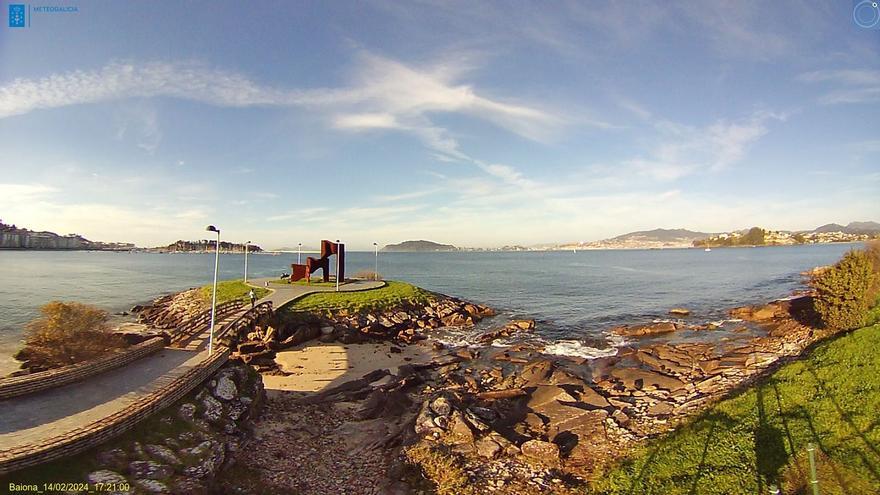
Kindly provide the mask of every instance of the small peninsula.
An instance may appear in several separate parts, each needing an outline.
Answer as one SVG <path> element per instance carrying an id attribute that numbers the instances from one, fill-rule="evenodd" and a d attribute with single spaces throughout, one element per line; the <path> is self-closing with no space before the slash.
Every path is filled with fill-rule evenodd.
<path id="1" fill-rule="evenodd" d="M 414 241 L 405 241 L 398 244 L 390 244 L 381 249 L 384 252 L 445 252 L 456 251 L 459 249 L 452 245 L 438 243 L 425 240 L 418 240 Z"/>

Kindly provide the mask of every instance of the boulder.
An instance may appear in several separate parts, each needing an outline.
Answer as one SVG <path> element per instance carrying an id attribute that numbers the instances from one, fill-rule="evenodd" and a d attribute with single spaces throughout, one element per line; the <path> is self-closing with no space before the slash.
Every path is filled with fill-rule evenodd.
<path id="1" fill-rule="evenodd" d="M 487 437 L 476 442 L 475 446 L 477 454 L 488 459 L 493 459 L 499 455 L 503 449 L 500 444 Z"/>
<path id="2" fill-rule="evenodd" d="M 632 368 L 616 368 L 611 372 L 611 376 L 622 382 L 628 389 L 636 390 L 640 390 L 648 385 L 652 385 L 657 388 L 672 391 L 684 387 L 685 383 L 676 378 L 656 372 Z"/>
<path id="3" fill-rule="evenodd" d="M 171 467 L 154 461 L 141 461 L 137 460 L 130 463 L 128 467 L 128 471 L 131 476 L 140 479 L 164 480 L 172 476 L 175 470 Z"/>
<path id="4" fill-rule="evenodd" d="M 238 391 L 235 382 L 230 378 L 228 374 L 224 374 L 217 379 L 213 394 L 216 397 L 225 401 L 230 401 L 238 395 Z"/>
<path id="5" fill-rule="evenodd" d="M 689 316 L 691 312 L 690 310 L 683 308 L 673 308 L 668 311 L 669 315 L 682 316 Z"/>
<path id="6" fill-rule="evenodd" d="M 520 447 L 521 454 L 530 460 L 535 461 L 541 464 L 548 464 L 553 465 L 558 464 L 560 457 L 560 451 L 559 446 L 553 443 L 536 439 L 532 439 L 523 443 Z"/>
<path id="7" fill-rule="evenodd" d="M 618 335 L 628 337 L 638 337 L 649 336 L 673 332 L 678 329 L 674 322 L 658 322 L 644 325 L 632 326 L 622 326 L 612 329 L 612 332 Z"/>

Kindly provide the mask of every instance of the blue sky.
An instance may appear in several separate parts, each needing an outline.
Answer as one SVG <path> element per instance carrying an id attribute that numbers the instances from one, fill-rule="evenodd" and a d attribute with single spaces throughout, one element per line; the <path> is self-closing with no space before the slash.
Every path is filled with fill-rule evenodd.
<path id="1" fill-rule="evenodd" d="M 33 228 L 150 246 L 205 237 L 204 225 L 217 223 L 230 241 L 250 240 L 270 248 L 339 238 L 355 249 L 411 239 L 429 239 L 467 247 L 593 240 L 656 226 L 720 232 L 755 225 L 783 229 L 809 229 L 824 223 L 880 219 L 880 31 L 855 26 L 850 1 L 806 2 L 163 2 L 76 1 L 51 3 L 77 7 L 77 12 L 33 13 L 28 28 L 8 28 L 4 1 L 0 45 L 0 219 Z"/>

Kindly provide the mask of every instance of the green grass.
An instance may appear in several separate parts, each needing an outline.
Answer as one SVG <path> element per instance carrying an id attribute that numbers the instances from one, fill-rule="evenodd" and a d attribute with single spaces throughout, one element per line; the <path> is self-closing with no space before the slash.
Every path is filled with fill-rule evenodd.
<path id="1" fill-rule="evenodd" d="M 346 310 L 350 313 L 355 313 L 387 309 L 412 304 L 420 304 L 428 302 L 435 297 L 432 293 L 406 283 L 394 281 L 386 281 L 386 286 L 379 288 L 353 292 L 327 292 L 313 293 L 285 305 L 282 310 L 290 313 L 303 312 L 309 312 L 326 313 L 330 311 Z"/>
<path id="2" fill-rule="evenodd" d="M 783 493 L 803 493 L 803 481 L 808 471 L 804 464 L 807 445 L 812 442 L 820 448 L 819 477 L 822 494 L 880 493 L 880 325 L 863 328 L 818 345 L 803 359 L 784 366 L 755 386 L 719 403 L 706 413 L 671 433 L 650 442 L 624 461 L 613 467 L 592 485 L 596 493 L 619 494 L 766 494 L 770 483 L 779 485 Z"/>
<path id="3" fill-rule="evenodd" d="M 335 287 L 335 281 L 325 282 L 324 283 L 320 277 L 315 277 L 310 284 L 305 281 L 307 280 L 300 280 L 290 283 L 288 283 L 286 279 L 270 280 L 269 283 L 271 285 L 276 285 L 287 286 L 292 285 L 305 286 L 328 287 Z"/>
<path id="4" fill-rule="evenodd" d="M 218 282 L 217 290 L 217 304 L 219 304 L 234 300 L 240 300 L 244 302 L 249 302 L 248 294 L 252 287 L 246 284 L 241 280 L 230 280 Z M 210 284 L 205 286 L 201 287 L 201 294 L 204 299 L 210 303 L 212 296 L 212 285 Z M 269 290 L 265 288 L 257 287 L 253 287 L 253 289 L 258 299 L 268 294 Z"/>

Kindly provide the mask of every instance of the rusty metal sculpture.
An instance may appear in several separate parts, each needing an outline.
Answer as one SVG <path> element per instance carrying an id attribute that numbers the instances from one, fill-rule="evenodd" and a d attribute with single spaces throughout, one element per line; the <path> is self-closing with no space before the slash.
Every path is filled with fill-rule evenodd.
<path id="1" fill-rule="evenodd" d="M 305 278 L 310 284 L 311 274 L 320 269 L 322 270 L 323 282 L 329 282 L 329 258 L 334 255 L 337 256 L 337 278 L 340 282 L 344 280 L 345 251 L 343 243 L 336 243 L 326 240 L 321 240 L 321 258 L 307 257 L 306 264 L 292 264 L 289 281 L 292 282 Z"/>

